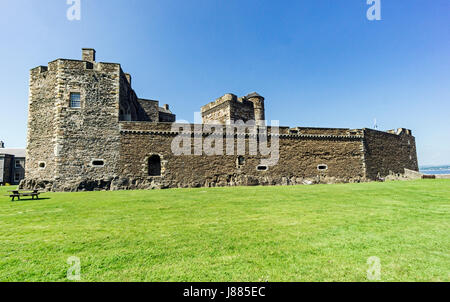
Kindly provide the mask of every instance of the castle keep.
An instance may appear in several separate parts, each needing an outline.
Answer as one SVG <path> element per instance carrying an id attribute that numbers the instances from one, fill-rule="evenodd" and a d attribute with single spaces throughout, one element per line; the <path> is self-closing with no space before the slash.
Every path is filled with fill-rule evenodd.
<path id="1" fill-rule="evenodd" d="M 410 130 L 403 128 L 386 132 L 368 129 L 311 128 L 305 127 L 280 127 L 277 134 L 268 127 L 268 140 L 279 139 L 279 160 L 275 166 L 261 166 L 262 155 L 237 155 L 221 155 L 191 154 L 175 155 L 171 148 L 172 140 L 181 134 L 175 123 L 175 116 L 167 105 L 160 106 L 158 101 L 139 98 L 133 89 L 131 76 L 123 72 L 120 64 L 96 62 L 94 49 L 82 49 L 82 60 L 58 59 L 30 71 L 29 108 L 25 179 L 21 184 L 21 188 L 36 188 L 59 191 L 136 189 L 254 185 L 284 185 L 310 183 L 353 182 L 376 180 L 392 173 L 403 174 L 405 169 L 418 170 L 415 139 Z M 227 94 L 201 108 L 203 125 L 187 125 L 192 128 L 205 127 L 214 123 L 216 128 L 224 127 L 232 121 L 241 120 L 245 122 L 254 120 L 257 125 L 265 126 L 264 98 L 255 92 L 243 97 Z M 247 143 L 253 134 L 237 132 L 231 138 L 236 141 L 242 137 Z M 199 137 L 188 135 L 193 144 L 208 139 L 208 131 Z"/>

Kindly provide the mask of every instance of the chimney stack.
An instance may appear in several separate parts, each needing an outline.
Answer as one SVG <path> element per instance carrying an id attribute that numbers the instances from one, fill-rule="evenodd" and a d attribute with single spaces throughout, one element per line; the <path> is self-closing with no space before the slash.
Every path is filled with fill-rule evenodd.
<path id="1" fill-rule="evenodd" d="M 96 53 L 95 49 L 87 48 L 83 48 L 82 51 L 82 60 L 85 61 L 92 63 L 94 63 L 96 58 Z"/>

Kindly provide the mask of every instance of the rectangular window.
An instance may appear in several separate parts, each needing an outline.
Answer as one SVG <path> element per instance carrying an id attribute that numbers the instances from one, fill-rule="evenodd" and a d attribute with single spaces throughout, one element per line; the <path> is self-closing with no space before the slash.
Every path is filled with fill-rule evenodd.
<path id="1" fill-rule="evenodd" d="M 70 107 L 73 108 L 81 108 L 81 98 L 80 93 L 70 93 Z"/>
<path id="2" fill-rule="evenodd" d="M 20 160 L 15 160 L 15 168 L 21 168 L 21 165 Z"/>
<path id="3" fill-rule="evenodd" d="M 14 177 L 14 181 L 17 182 L 19 182 L 21 177 L 20 173 L 15 173 Z"/>

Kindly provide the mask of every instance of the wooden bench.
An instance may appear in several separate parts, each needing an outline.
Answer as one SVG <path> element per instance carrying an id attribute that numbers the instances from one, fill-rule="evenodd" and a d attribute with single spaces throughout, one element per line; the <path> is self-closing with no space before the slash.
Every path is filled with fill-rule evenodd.
<path id="1" fill-rule="evenodd" d="M 7 191 L 12 193 L 10 194 L 5 196 L 8 196 L 13 199 L 11 200 L 14 201 L 16 197 L 19 201 L 20 199 L 20 197 L 27 197 L 31 196 L 32 200 L 37 199 L 39 199 L 39 194 L 41 194 L 42 193 L 37 190 L 11 190 L 13 191 Z"/>

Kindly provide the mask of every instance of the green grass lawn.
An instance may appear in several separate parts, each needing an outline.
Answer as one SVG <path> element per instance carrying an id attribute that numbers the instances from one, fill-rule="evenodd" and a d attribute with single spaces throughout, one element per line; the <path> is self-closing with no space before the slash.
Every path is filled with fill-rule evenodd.
<path id="1" fill-rule="evenodd" d="M 367 281 L 368 257 L 375 256 L 381 259 L 381 281 L 450 281 L 450 180 L 431 180 L 425 181 L 279 187 L 255 187 L 137 191 L 71 193 L 46 193 L 43 200 L 11 202 L 4 194 L 11 188 L 0 187 L 0 281 L 67 281 L 68 257 L 75 256 L 81 259 L 81 281 Z"/>

